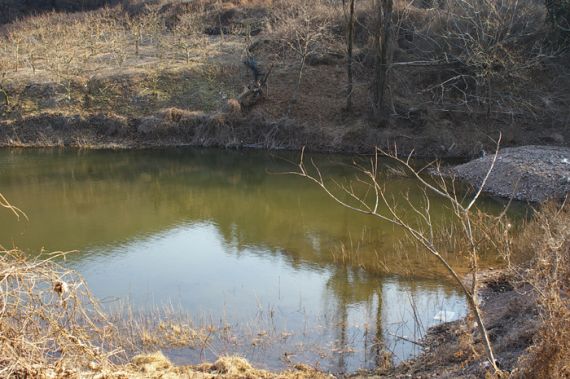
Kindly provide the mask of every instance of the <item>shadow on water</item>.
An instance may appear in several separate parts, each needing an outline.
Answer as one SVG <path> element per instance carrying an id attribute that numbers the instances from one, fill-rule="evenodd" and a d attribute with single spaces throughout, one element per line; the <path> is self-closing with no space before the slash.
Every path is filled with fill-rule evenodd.
<path id="1" fill-rule="evenodd" d="M 241 343 L 225 344 L 221 339 L 206 355 L 189 347 L 172 350 L 168 354 L 178 363 L 194 362 L 224 353 L 238 353 L 259 364 L 278 370 L 292 362 L 307 362 L 338 373 L 377 365 L 389 350 L 398 361 L 416 354 L 418 347 L 410 341 L 418 340 L 428 327 L 440 321 L 435 319 L 442 309 L 460 317 L 466 312 L 463 296 L 444 279 L 436 263 L 422 254 L 405 255 L 393 246 L 404 236 L 390 225 L 345 210 L 326 197 L 318 188 L 295 176 L 267 174 L 293 170 L 293 166 L 282 158 L 296 160 L 297 154 L 183 149 L 166 150 L 134 151 L 0 150 L 0 180 L 2 193 L 29 215 L 30 222 L 16 222 L 8 215 L 0 214 L 0 244 L 17 246 L 35 255 L 42 250 L 80 250 L 68 256 L 68 263 L 83 274 L 97 296 L 103 299 L 126 299 L 142 311 L 173 301 L 199 319 L 238 325 Z M 330 178 L 342 183 L 353 178 L 349 157 L 317 155 L 315 161 Z M 413 201 L 422 198 L 414 179 L 392 176 L 386 181 L 387 191 L 396 195 L 408 192 Z M 432 198 L 433 218 L 445 224 L 450 212 L 440 199 Z M 266 335 L 288 336 L 276 344 L 262 344 Z M 488 199 L 483 206 L 498 211 L 503 204 Z M 347 250 L 358 259 L 343 265 Z M 258 323 L 261 314 L 272 316 Z"/>

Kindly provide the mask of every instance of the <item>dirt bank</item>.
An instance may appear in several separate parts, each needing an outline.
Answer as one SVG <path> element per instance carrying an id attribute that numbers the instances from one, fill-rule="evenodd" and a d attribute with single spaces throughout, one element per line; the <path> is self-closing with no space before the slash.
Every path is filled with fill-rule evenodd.
<path id="1" fill-rule="evenodd" d="M 371 79 L 374 75 L 373 2 L 359 2 L 355 35 L 352 108 L 347 108 L 346 15 L 335 2 L 248 0 L 185 2 L 167 1 L 145 3 L 123 0 L 122 6 L 75 13 L 44 13 L 5 25 L 0 30 L 0 146 L 62 146 L 142 148 L 152 146 L 204 146 L 278 148 L 371 153 L 374 146 L 398 146 L 401 151 L 412 151 L 424 157 L 475 157 L 482 151 L 494 150 L 489 137 L 503 133 L 503 146 L 544 145 L 569 146 L 570 132 L 567 123 L 570 107 L 569 55 L 535 56 L 533 47 L 545 45 L 544 4 L 530 1 L 511 23 L 524 25 L 525 32 L 503 42 L 521 62 L 496 63 L 496 72 L 478 72 L 487 64 L 477 63 L 481 55 L 463 49 L 464 42 L 451 46 L 448 38 L 458 32 L 449 11 L 462 20 L 473 16 L 468 8 L 426 9 L 424 1 L 393 9 L 398 22 L 387 100 L 377 112 L 371 106 Z M 227 106 L 255 79 L 248 61 L 254 61 L 259 72 L 272 70 L 260 101 L 237 109 Z M 299 50 L 299 42 L 309 39 L 306 50 Z M 449 62 L 450 57 L 465 57 L 465 61 Z M 513 69 L 507 76 L 502 68 L 504 64 Z M 95 0 L 84 3 L 103 4 Z"/>
<path id="2" fill-rule="evenodd" d="M 310 151 L 370 154 L 377 146 L 388 150 L 397 145 L 399 153 L 415 152 L 413 156 L 431 158 L 471 158 L 492 150 L 493 146 L 488 140 L 486 132 L 479 128 L 463 130 L 444 124 L 437 128 L 415 129 L 402 124 L 391 128 L 372 128 L 359 123 L 351 126 L 323 125 L 316 127 L 310 123 L 284 118 L 274 119 L 255 113 L 210 112 L 190 111 L 177 108 L 167 108 L 147 117 L 127 117 L 111 113 L 93 113 L 67 114 L 59 112 L 38 114 L 14 120 L 0 120 L 0 147 L 63 147 L 96 148 L 140 148 L 186 146 L 236 148 L 282 149 L 299 150 L 304 146 Z M 518 136 L 516 144 L 552 142 L 549 136 L 530 134 Z M 559 142 L 567 139 L 559 135 Z M 463 171 L 458 171 L 458 176 L 463 177 Z"/>
<path id="3" fill-rule="evenodd" d="M 444 324 L 429 329 L 426 338 L 422 341 L 424 352 L 414 359 L 402 363 L 398 366 L 379 370 L 375 374 L 356 375 L 350 376 L 354 379 L 409 378 L 475 378 L 492 377 L 491 372 L 480 345 L 480 339 L 473 320 L 469 318 Z M 509 372 L 515 368 L 518 360 L 531 344 L 540 324 L 538 308 L 529 286 L 525 284 L 514 284 L 513 280 L 497 270 L 486 272 L 482 277 L 484 284 L 481 291 L 482 309 L 485 316 L 485 320 L 500 368 Z"/>
<path id="4" fill-rule="evenodd" d="M 484 187 L 484 191 L 493 195 L 531 202 L 543 202 L 549 199 L 563 199 L 570 191 L 570 148 L 543 146 L 525 146 L 521 147 L 501 149 L 498 155 L 494 166 Z M 493 162 L 494 155 L 486 155 L 486 156 L 452 168 L 451 172 L 457 177 L 466 181 L 476 187 L 480 186 Z"/>

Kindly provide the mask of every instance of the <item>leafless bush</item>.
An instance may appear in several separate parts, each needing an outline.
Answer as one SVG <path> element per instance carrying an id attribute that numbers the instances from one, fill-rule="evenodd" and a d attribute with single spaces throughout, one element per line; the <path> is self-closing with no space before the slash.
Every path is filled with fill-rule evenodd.
<path id="1" fill-rule="evenodd" d="M 354 182 L 338 186 L 336 190 L 326 181 L 318 167 L 312 162 L 312 166 L 306 167 L 302 152 L 297 171 L 293 173 L 309 180 L 317 185 L 330 197 L 341 205 L 353 211 L 371 216 L 382 222 L 388 222 L 404 230 L 411 240 L 437 260 L 466 296 L 471 314 L 474 318 L 489 363 L 495 373 L 500 373 L 495 358 L 492 345 L 485 325 L 478 295 L 479 289 L 478 273 L 481 256 L 485 250 L 491 247 L 506 254 L 503 244 L 510 244 L 509 229 L 504 219 L 505 213 L 494 217 L 478 211 L 475 205 L 481 194 L 486 181 L 493 168 L 497 156 L 496 152 L 483 183 L 469 199 L 462 199 L 456 191 L 453 183 L 449 183 L 441 174 L 435 183 L 423 177 L 420 170 L 413 169 L 409 158 L 405 159 L 399 158 L 397 153 L 389 153 L 377 148 L 368 166 L 355 163 L 358 175 Z M 457 254 L 464 254 L 469 260 L 470 281 L 466 283 L 461 272 L 466 270 L 453 268 L 446 257 L 447 244 L 438 236 L 432 214 L 428 193 L 441 197 L 447 201 L 452 212 L 454 221 L 457 227 L 454 237 Z M 407 204 L 408 212 L 404 211 L 387 193 L 384 186 L 380 158 L 384 156 L 393 160 L 418 180 L 424 192 L 423 201 L 413 201 L 406 194 L 402 195 Z M 496 229 L 500 230 L 497 237 Z"/>
<path id="2" fill-rule="evenodd" d="M 408 7 L 397 10 L 403 19 L 399 36 L 399 47 L 409 56 L 410 62 L 395 63 L 394 69 L 403 68 L 409 65 L 429 78 L 421 92 L 431 94 L 433 102 L 449 109 L 484 110 L 488 115 L 492 112 L 518 114 L 534 106 L 521 100 L 523 96 L 519 91 L 523 84 L 531 80 L 533 71 L 540 68 L 542 60 L 549 54 L 543 49 L 544 27 L 544 6 L 532 0 L 503 0 L 499 1 L 450 1 L 438 2 L 439 7 L 427 9 Z"/>

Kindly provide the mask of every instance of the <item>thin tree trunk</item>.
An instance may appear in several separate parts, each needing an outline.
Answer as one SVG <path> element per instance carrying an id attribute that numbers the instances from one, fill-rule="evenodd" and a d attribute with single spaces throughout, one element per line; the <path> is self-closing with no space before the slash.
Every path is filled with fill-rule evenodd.
<path id="1" fill-rule="evenodd" d="M 303 55 L 300 65 L 298 75 L 296 86 L 293 95 L 292 99 L 290 101 L 287 112 L 287 116 L 289 116 L 292 110 L 292 105 L 296 103 L 299 95 L 303 72 L 306 60 L 306 55 Z"/>
<path id="2" fill-rule="evenodd" d="M 355 0 L 350 0 L 350 5 L 348 25 L 347 48 L 347 103 L 346 107 L 348 112 L 352 112 L 352 103 L 353 81 L 353 57 L 354 23 L 354 14 Z"/>
<path id="3" fill-rule="evenodd" d="M 372 106 L 376 114 L 380 97 L 379 88 L 378 84 L 381 76 L 380 69 L 381 71 L 381 50 L 382 46 L 381 42 L 382 34 L 382 20 L 383 16 L 382 7 L 379 0 L 374 0 L 374 7 L 377 11 L 376 20 L 373 43 L 373 47 L 375 54 L 374 77 L 372 86 L 373 98 L 373 102 Z"/>
<path id="4" fill-rule="evenodd" d="M 393 0 L 382 0 L 377 7 L 378 12 L 377 17 L 377 35 L 375 38 L 376 58 L 374 96 L 374 106 L 377 114 L 383 106 L 388 79 L 388 75 L 392 59 L 391 43 L 392 41 L 392 22 Z"/>
<path id="5" fill-rule="evenodd" d="M 490 118 L 491 114 L 492 100 L 492 92 L 491 79 L 490 75 L 487 79 L 487 118 Z"/>

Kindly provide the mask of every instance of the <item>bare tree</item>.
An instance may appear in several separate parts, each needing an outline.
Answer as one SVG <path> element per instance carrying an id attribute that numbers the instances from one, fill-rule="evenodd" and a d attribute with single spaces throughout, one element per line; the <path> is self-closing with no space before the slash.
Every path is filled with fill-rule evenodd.
<path id="1" fill-rule="evenodd" d="M 296 8 L 290 11 L 292 13 L 286 16 L 288 33 L 285 37 L 285 43 L 298 59 L 299 63 L 297 74 L 297 78 L 293 94 L 288 107 L 287 114 L 290 114 L 293 104 L 297 102 L 299 95 L 305 67 L 307 63 L 307 59 L 312 55 L 318 54 L 321 48 L 320 44 L 327 38 L 327 30 L 330 25 L 330 20 L 322 15 L 320 15 L 310 9 L 311 3 L 303 3 Z"/>
<path id="2" fill-rule="evenodd" d="M 481 113 L 489 117 L 493 114 L 519 115 L 528 112 L 540 112 L 544 105 L 533 104 L 532 96 L 521 96 L 519 91 L 525 83 L 530 84 L 534 77 L 531 72 L 546 61 L 553 62 L 548 50 L 544 48 L 542 39 L 544 26 L 542 9 L 534 2 L 525 2 L 516 0 L 494 1 L 486 0 L 478 1 L 472 0 L 462 1 L 440 0 L 437 7 L 428 11 L 414 7 L 397 7 L 395 11 L 402 23 L 400 30 L 404 50 L 414 56 L 414 61 L 392 63 L 390 73 L 401 77 L 412 72 L 433 80 L 417 89 L 420 94 L 430 94 L 432 102 L 441 110 L 456 112 Z M 417 18 L 421 13 L 424 18 L 417 22 Z"/>
<path id="3" fill-rule="evenodd" d="M 440 262 L 465 295 L 471 312 L 476 321 L 489 363 L 496 372 L 500 371 L 497 365 L 487 330 L 485 326 L 478 296 L 478 277 L 479 257 L 485 245 L 497 245 L 489 231 L 489 223 L 496 223 L 495 229 L 500 225 L 507 225 L 504 212 L 497 218 L 492 216 L 482 219 L 474 206 L 481 194 L 497 158 L 500 139 L 499 137 L 494 158 L 484 179 L 470 200 L 464 202 L 455 194 L 454 186 L 449 184 L 436 166 L 440 175 L 434 184 L 421 174 L 426 168 L 418 170 L 411 165 L 411 154 L 405 159 L 398 157 L 397 152 L 389 153 L 377 147 L 368 167 L 354 163 L 360 175 L 356 183 L 367 186 L 364 194 L 357 191 L 352 183 L 345 185 L 337 184 L 337 190 L 333 189 L 325 180 L 319 169 L 312 160 L 308 169 L 304 161 L 304 150 L 301 154 L 298 170 L 291 173 L 305 178 L 318 185 L 328 196 L 341 205 L 356 212 L 365 214 L 390 223 L 402 228 L 412 240 Z M 445 248 L 438 241 L 430 211 L 429 193 L 443 197 L 449 204 L 455 220 L 460 226 L 462 245 L 470 261 L 470 284 L 463 280 L 462 276 L 450 264 L 443 253 Z M 389 198 L 382 181 L 380 156 L 387 157 L 397 162 L 419 182 L 424 192 L 422 204 L 412 202 L 408 196 L 404 195 L 405 200 L 418 220 L 417 225 L 407 221 L 401 209 Z M 349 200 L 342 200 L 338 192 L 347 196 Z M 509 228 L 505 226 L 503 235 L 507 235 Z"/>

